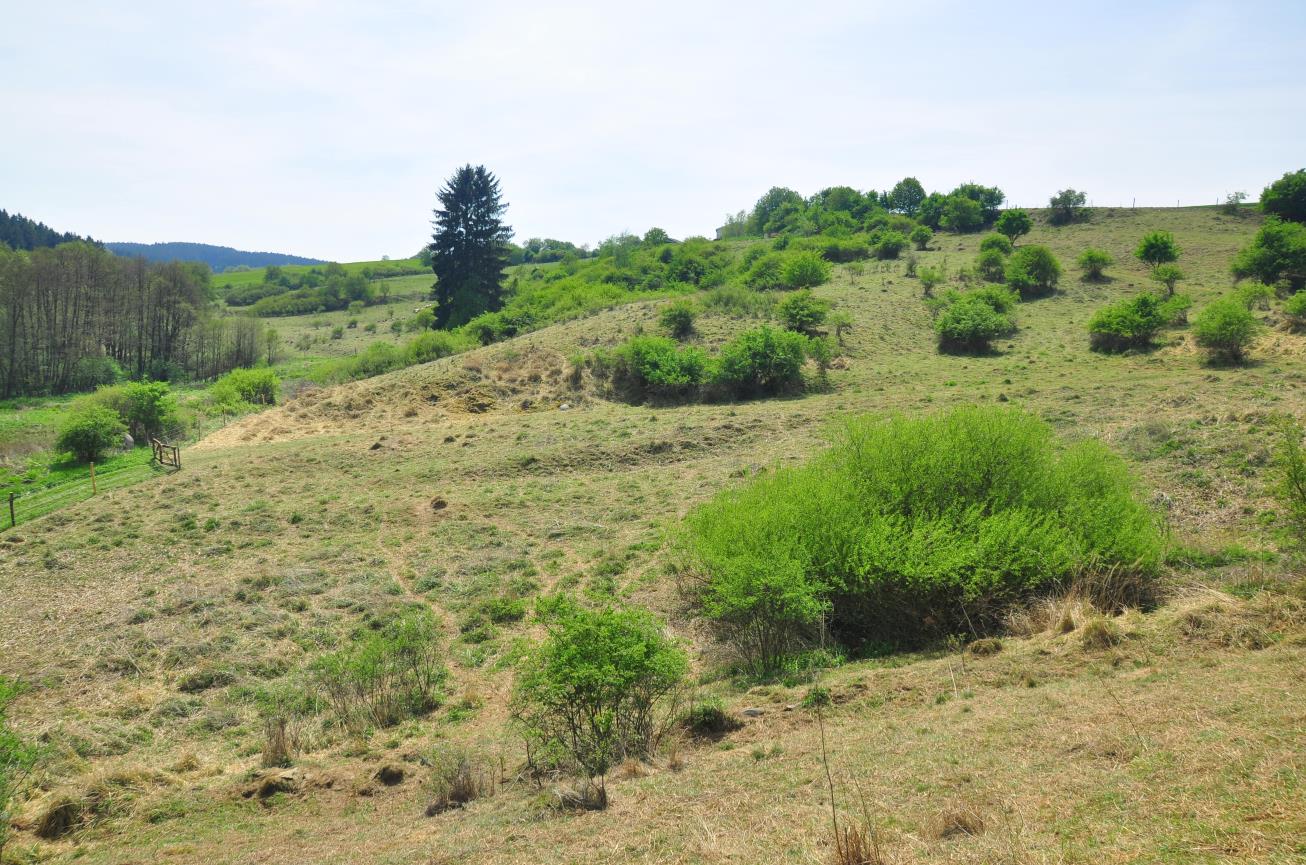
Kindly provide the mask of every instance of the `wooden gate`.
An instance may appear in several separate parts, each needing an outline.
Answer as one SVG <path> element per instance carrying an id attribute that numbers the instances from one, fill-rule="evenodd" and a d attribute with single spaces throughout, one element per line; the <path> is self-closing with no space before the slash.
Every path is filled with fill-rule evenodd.
<path id="1" fill-rule="evenodd" d="M 151 438 L 153 454 L 153 460 L 162 466 L 168 466 L 177 470 L 181 468 L 180 452 L 178 447 L 166 444 L 155 438 Z"/>

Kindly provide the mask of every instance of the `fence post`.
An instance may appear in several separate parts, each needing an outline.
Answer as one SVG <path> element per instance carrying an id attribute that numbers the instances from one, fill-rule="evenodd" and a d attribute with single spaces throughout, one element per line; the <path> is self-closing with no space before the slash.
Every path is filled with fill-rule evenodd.
<path id="1" fill-rule="evenodd" d="M 97 487 L 95 473 L 95 465 L 92 460 L 90 463 L 90 477 L 92 485 L 92 489 L 93 495 L 97 494 Z"/>
<path id="2" fill-rule="evenodd" d="M 17 493 L 11 492 L 9 494 L 9 509 L 11 520 L 11 528 L 16 526 L 15 508 L 14 504 Z"/>

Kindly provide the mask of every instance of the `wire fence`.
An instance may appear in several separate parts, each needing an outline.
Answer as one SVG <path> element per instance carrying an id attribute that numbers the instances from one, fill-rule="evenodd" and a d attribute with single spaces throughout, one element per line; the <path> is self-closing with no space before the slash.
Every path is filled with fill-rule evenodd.
<path id="1" fill-rule="evenodd" d="M 5 511 L 0 519 L 0 532 L 100 494 L 132 485 L 166 471 L 165 467 L 152 463 L 131 465 L 108 471 L 95 471 L 93 478 L 89 468 L 85 476 L 51 487 L 22 492 L 11 492 L 4 503 Z"/>

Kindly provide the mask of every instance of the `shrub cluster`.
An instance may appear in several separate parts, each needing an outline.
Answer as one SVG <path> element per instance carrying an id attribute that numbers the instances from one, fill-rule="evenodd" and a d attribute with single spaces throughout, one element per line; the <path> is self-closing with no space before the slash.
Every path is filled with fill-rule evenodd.
<path id="1" fill-rule="evenodd" d="M 1013 252 L 1007 262 L 1004 271 L 1006 283 L 1023 297 L 1039 296 L 1048 294 L 1054 291 L 1061 274 L 1060 264 L 1049 248 L 1039 245 L 1024 246 Z"/>
<path id="2" fill-rule="evenodd" d="M 920 418 L 861 419 L 850 422 L 832 449 L 803 466 L 769 472 L 700 506 L 687 517 L 678 544 L 701 611 L 751 670 L 764 673 L 781 668 L 790 654 L 817 638 L 826 623 L 848 648 L 908 644 L 962 630 L 995 628 L 1010 604 L 1098 576 L 1109 576 L 1116 603 L 1140 601 L 1162 560 L 1162 543 L 1155 518 L 1139 500 L 1125 463 L 1095 440 L 1061 445 L 1043 421 L 1012 408 L 966 407 Z"/>
<path id="3" fill-rule="evenodd" d="M 698 398 L 715 399 L 747 399 L 801 390 L 803 383 L 802 369 L 815 341 L 801 334 L 764 325 L 742 333 L 722 347 L 715 359 L 695 346 L 683 346 L 668 338 L 651 336 L 636 336 L 614 349 L 594 352 L 582 361 L 597 378 L 607 380 L 616 392 L 630 400 L 681 401 Z"/>
<path id="4" fill-rule="evenodd" d="M 70 411 L 60 428 L 55 445 L 59 452 L 72 453 L 77 460 L 87 462 L 98 460 L 103 453 L 120 444 L 127 429 L 115 411 L 102 406 L 90 405 Z"/>

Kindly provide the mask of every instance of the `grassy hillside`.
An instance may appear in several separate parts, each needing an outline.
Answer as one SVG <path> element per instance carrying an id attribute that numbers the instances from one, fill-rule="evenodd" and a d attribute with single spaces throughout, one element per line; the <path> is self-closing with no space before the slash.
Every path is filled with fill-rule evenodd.
<path id="1" fill-rule="evenodd" d="M 184 471 L 89 500 L 0 536 L 0 669 L 35 686 L 14 707 L 19 728 L 50 747 L 33 796 L 20 807 L 18 855 L 48 861 L 476 862 L 813 862 L 830 858 L 829 797 L 821 750 L 828 750 L 839 806 L 868 814 L 888 862 L 1289 862 L 1305 858 L 1306 607 L 1269 487 L 1274 413 L 1305 414 L 1306 336 L 1267 328 L 1244 367 L 1207 366 L 1186 329 L 1167 330 L 1155 351 L 1117 356 L 1089 352 L 1086 325 L 1095 308 L 1150 284 L 1131 250 L 1146 230 L 1174 231 L 1197 310 L 1229 288 L 1228 260 L 1255 232 L 1257 220 L 1188 209 L 1095 211 L 1092 222 L 1053 230 L 1040 222 L 1022 244 L 1047 243 L 1069 268 L 1056 295 L 1018 306 L 1019 331 L 986 356 L 940 355 L 920 286 L 899 261 L 841 267 L 816 293 L 853 320 L 826 392 L 733 404 L 648 407 L 605 399 L 587 374 L 573 375 L 568 358 L 655 329 L 663 300 L 636 302 L 422 366 L 315 392 L 232 424 L 186 451 Z M 820 674 L 833 699 L 820 725 L 804 703 L 811 675 L 760 683 L 725 674 L 721 652 L 687 610 L 668 571 L 667 533 L 690 507 L 763 468 L 801 461 L 822 447 L 840 416 L 1006 401 L 1046 418 L 1065 438 L 1100 437 L 1129 462 L 1164 515 L 1175 548 L 1159 608 L 1116 617 L 1103 638 L 1101 617 L 1070 599 L 1029 611 L 990 656 L 939 650 L 856 661 Z M 486 601 L 535 597 L 558 588 L 652 607 L 692 649 L 701 693 L 720 695 L 744 726 L 715 740 L 687 739 L 649 764 L 627 765 L 612 776 L 608 811 L 576 814 L 550 809 L 546 792 L 521 775 L 522 745 L 508 723 L 508 697 L 524 642 L 540 633 L 530 616 L 486 622 Z M 312 661 L 408 604 L 428 605 L 443 623 L 451 674 L 445 703 L 426 718 L 358 737 L 335 726 L 304 683 Z M 462 744 L 494 768 L 498 792 L 463 809 L 425 817 L 432 752 Z M 264 717 L 291 713 L 296 770 L 261 792 Z M 919 264 L 970 264 L 980 236 L 939 235 Z M 706 311 L 694 339 L 710 350 L 757 322 Z M 1108 282 L 1081 283 L 1069 264 L 1089 244 L 1115 257 Z M 34 833 L 61 806 L 80 821 L 78 830 L 47 841 Z M 375 779 L 382 766 L 404 770 L 394 785 Z"/>
<path id="2" fill-rule="evenodd" d="M 366 272 L 372 274 L 374 278 L 382 278 L 389 272 L 399 273 L 421 268 L 421 263 L 415 258 L 410 259 L 351 262 L 341 264 L 349 276 Z M 259 284 L 263 282 L 267 268 L 262 267 L 239 271 L 231 271 L 215 274 L 212 282 L 218 289 L 220 295 L 230 288 Z M 286 265 L 280 267 L 281 272 L 292 276 L 304 274 L 314 269 L 321 269 L 322 265 Z"/>

